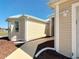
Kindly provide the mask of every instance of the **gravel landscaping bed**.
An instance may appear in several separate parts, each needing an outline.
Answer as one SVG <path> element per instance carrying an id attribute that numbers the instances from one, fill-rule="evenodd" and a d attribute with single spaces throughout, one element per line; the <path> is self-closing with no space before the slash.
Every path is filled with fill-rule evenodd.
<path id="1" fill-rule="evenodd" d="M 18 48 L 14 45 L 14 43 L 13 42 L 5 40 L 0 40 L 0 59 L 4 59 L 8 56 L 14 51 Z"/>

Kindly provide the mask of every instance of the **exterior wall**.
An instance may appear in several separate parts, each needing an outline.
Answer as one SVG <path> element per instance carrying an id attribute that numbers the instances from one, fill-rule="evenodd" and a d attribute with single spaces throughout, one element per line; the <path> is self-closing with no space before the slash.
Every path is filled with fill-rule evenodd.
<path id="1" fill-rule="evenodd" d="M 71 45 L 72 41 L 71 38 L 72 40 L 72 31 L 71 33 L 72 29 L 72 25 L 71 14 L 71 10 L 70 3 L 67 2 L 67 3 L 60 4 L 59 8 L 60 8 L 59 14 L 60 12 L 59 19 L 59 51 L 63 54 L 67 56 L 71 56 L 72 54 L 72 43 Z M 65 16 L 63 13 L 66 8 L 69 12 L 68 11 L 68 15 Z M 63 10 L 62 11 L 62 9 L 63 9 Z"/>
<path id="2" fill-rule="evenodd" d="M 54 17 L 50 17 L 52 18 L 49 18 L 49 22 L 48 20 L 45 28 L 46 37 L 47 36 L 54 36 Z"/>
<path id="3" fill-rule="evenodd" d="M 50 29 L 52 28 L 49 28 L 50 26 L 51 25 L 47 24 L 48 23 L 40 20 L 34 19 L 30 17 L 24 16 L 25 17 L 20 17 L 16 19 L 17 18 L 13 18 L 9 19 L 9 26 L 11 29 L 11 31 L 9 31 L 9 37 L 12 41 L 23 40 L 28 41 L 36 39 L 47 36 L 50 36 Z M 19 22 L 19 32 L 15 32 L 15 21 L 18 20 Z M 53 26 L 51 26 L 51 27 L 52 27 Z"/>
<path id="4" fill-rule="evenodd" d="M 51 36 L 51 34 L 50 31 L 51 33 L 50 28 L 51 30 L 50 25 L 50 21 L 48 21 L 45 28 L 45 32 L 46 36 Z"/>
<path id="5" fill-rule="evenodd" d="M 9 34 L 9 36 L 12 41 L 23 40 L 25 39 L 25 20 L 24 20 L 20 18 L 19 21 L 19 32 L 15 32 L 15 21 L 10 24 L 10 28 L 11 30 Z M 15 20 L 16 20 L 16 19 L 15 18 Z"/>
<path id="6" fill-rule="evenodd" d="M 20 31 L 19 35 L 20 33 L 19 38 L 21 40 L 25 40 L 25 19 L 24 18 L 20 18 L 20 22 L 19 20 L 20 24 L 19 27 L 20 25 L 19 29 L 20 27 Z"/>
<path id="7" fill-rule="evenodd" d="M 58 48 L 59 51 L 62 54 L 66 56 L 71 57 L 73 52 L 72 52 L 72 5 L 73 3 L 79 2 L 79 0 L 65 0 L 65 2 L 62 3 L 62 1 L 64 1 L 64 0 L 59 0 L 58 2 L 60 3 L 57 3 L 57 4 L 56 3 L 53 3 L 52 2 L 50 3 L 50 7 L 56 8 L 59 7 L 59 15 L 57 15 L 59 18 L 56 19 L 57 20 L 59 19 L 59 30 L 55 29 L 55 32 L 56 30 L 59 31 L 59 39 L 58 38 L 56 38 L 57 41 L 56 41 L 56 44 L 60 45 L 56 47 Z M 67 13 L 66 15 L 65 13 Z M 55 23 L 57 23 L 57 21 Z M 58 42 L 58 40 L 60 41 Z M 61 1 L 61 2 L 60 2 Z M 56 4 L 56 5 L 55 4 Z M 57 11 L 57 10 L 56 11 Z M 56 25 L 55 25 L 56 26 Z M 58 43 L 57 42 L 58 42 Z"/>
<path id="8" fill-rule="evenodd" d="M 45 31 L 45 27 L 46 23 L 36 22 L 38 21 L 30 21 L 32 20 L 28 21 L 30 20 L 26 21 L 28 22 L 28 28 L 27 26 L 28 32 L 28 41 L 31 40 L 39 38 L 44 37 L 46 36 Z"/>
<path id="9" fill-rule="evenodd" d="M 78 1 L 79 1 L 79 0 L 73 0 L 74 1 L 71 0 L 66 2 L 65 2 L 59 5 L 59 49 L 60 53 L 65 55 L 66 56 L 71 57 L 72 55 L 72 7 L 71 9 L 72 3 L 76 3 Z M 64 14 L 65 11 L 67 14 Z"/>
<path id="10" fill-rule="evenodd" d="M 51 31 L 50 29 L 51 35 L 52 36 L 54 36 L 54 22 L 55 18 L 53 18 L 55 17 L 51 18 L 51 22 L 50 25 L 51 25 L 50 27 Z"/>
<path id="11" fill-rule="evenodd" d="M 27 17 L 29 18 L 25 17 L 21 17 L 17 19 L 15 18 L 11 21 L 9 22 L 9 26 L 11 29 L 11 31 L 9 31 L 9 38 L 13 41 L 21 40 L 28 41 L 36 39 L 43 37 L 47 36 L 45 35 L 49 33 L 45 33 L 46 30 L 48 30 L 50 29 L 47 29 L 46 24 L 48 23 L 41 21 L 37 20 Z M 18 20 L 19 22 L 19 32 L 15 32 L 15 20 Z M 10 18 L 10 20 L 11 20 L 11 19 Z M 14 20 L 14 21 L 13 22 L 13 20 Z M 48 27 L 49 27 L 49 26 L 48 25 Z"/>

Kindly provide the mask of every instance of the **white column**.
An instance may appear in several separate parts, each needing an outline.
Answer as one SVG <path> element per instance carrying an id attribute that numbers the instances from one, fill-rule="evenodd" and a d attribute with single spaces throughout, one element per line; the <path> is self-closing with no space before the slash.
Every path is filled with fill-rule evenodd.
<path id="1" fill-rule="evenodd" d="M 8 22 L 8 36 L 10 39 L 9 34 L 9 30 L 10 32 L 9 28 L 10 24 L 9 26 L 9 20 Z"/>
<path id="2" fill-rule="evenodd" d="M 55 25 L 55 47 L 57 52 L 59 52 L 59 5 L 56 5 L 56 12 Z"/>
<path id="3" fill-rule="evenodd" d="M 73 54 L 72 59 L 76 59 L 76 8 L 75 4 L 72 4 L 72 52 Z"/>
<path id="4" fill-rule="evenodd" d="M 28 41 L 28 17 L 26 18 L 25 16 L 25 41 Z"/>

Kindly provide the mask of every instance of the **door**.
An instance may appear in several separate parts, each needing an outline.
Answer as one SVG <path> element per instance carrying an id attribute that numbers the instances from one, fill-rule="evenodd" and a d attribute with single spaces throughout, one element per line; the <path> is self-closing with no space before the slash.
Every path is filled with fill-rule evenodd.
<path id="1" fill-rule="evenodd" d="M 77 6 L 76 9 L 76 54 L 78 58 L 79 56 L 79 6 Z"/>
<path id="2" fill-rule="evenodd" d="M 72 59 L 77 59 L 78 56 L 79 58 L 79 2 L 72 4 Z"/>

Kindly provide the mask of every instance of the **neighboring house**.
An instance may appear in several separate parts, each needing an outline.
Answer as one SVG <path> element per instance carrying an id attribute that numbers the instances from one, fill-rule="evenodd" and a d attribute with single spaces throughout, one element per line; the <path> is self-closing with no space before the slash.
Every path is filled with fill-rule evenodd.
<path id="1" fill-rule="evenodd" d="M 0 38 L 8 35 L 8 29 L 6 28 L 2 28 L 1 26 L 0 31 Z"/>
<path id="2" fill-rule="evenodd" d="M 7 32 L 8 31 L 7 28 L 0 28 L 0 32 Z"/>
<path id="3" fill-rule="evenodd" d="M 66 56 L 70 57 L 74 59 L 79 59 L 79 0 L 52 0 L 49 2 L 49 6 L 54 9 L 55 9 L 56 13 L 55 11 L 56 15 L 55 13 L 55 45 L 56 51 L 57 51 L 62 54 Z"/>
<path id="4" fill-rule="evenodd" d="M 47 36 L 51 36 L 48 34 L 50 33 L 45 31 L 50 29 L 47 29 L 47 25 L 46 27 L 47 23 L 46 21 L 42 21 L 44 20 L 33 16 L 27 15 L 18 15 L 16 16 L 12 16 L 7 19 L 8 23 L 9 30 L 9 34 L 7 35 L 9 35 L 9 39 L 13 40 L 11 41 L 16 41 L 21 40 L 28 41 L 36 39 Z M 49 27 L 49 26 L 48 25 L 48 27 Z"/>

